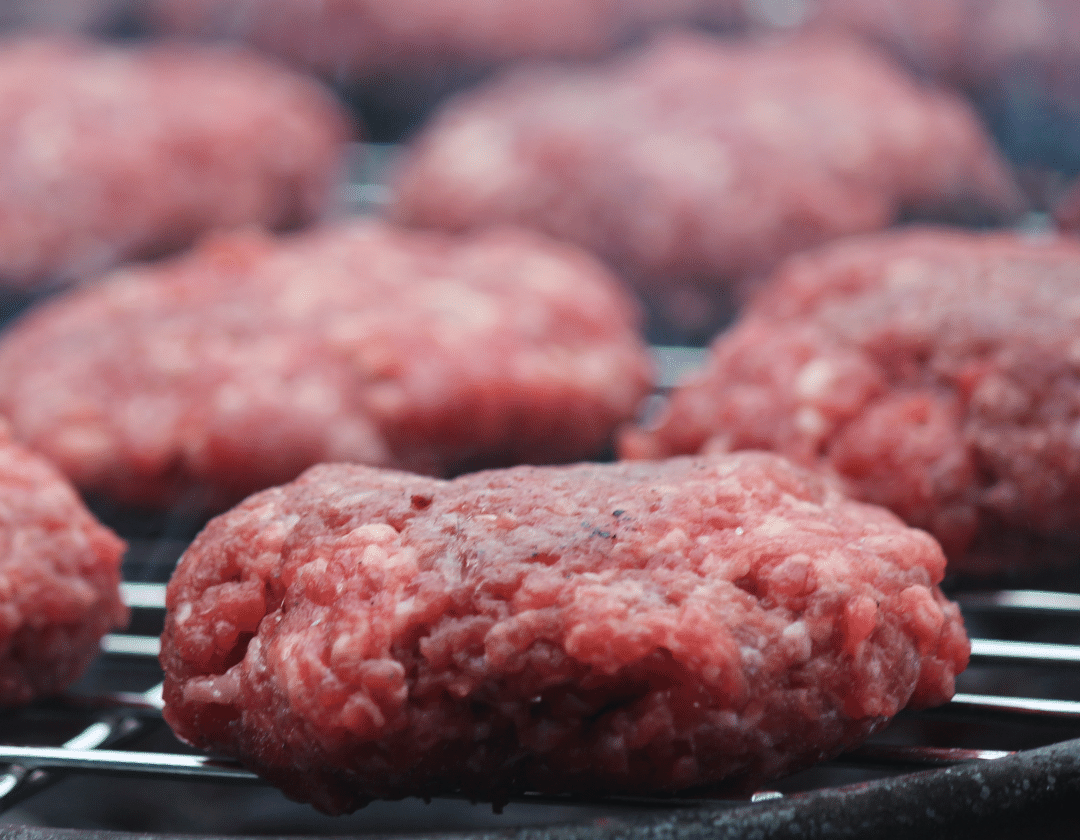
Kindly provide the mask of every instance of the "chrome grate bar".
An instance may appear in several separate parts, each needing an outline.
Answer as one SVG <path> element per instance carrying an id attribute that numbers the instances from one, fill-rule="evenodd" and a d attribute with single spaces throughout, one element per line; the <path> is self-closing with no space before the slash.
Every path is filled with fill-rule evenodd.
<path id="1" fill-rule="evenodd" d="M 972 711 L 987 711 L 1015 715 L 1023 717 L 1032 715 L 1057 718 L 1065 722 L 1080 722 L 1080 701 L 999 696 L 962 693 L 957 693 L 952 700 L 943 710 Z"/>
<path id="2" fill-rule="evenodd" d="M 72 694 L 57 701 L 61 706 L 85 711 L 101 707 L 99 718 L 61 746 L 0 746 L 0 763 L 9 767 L 0 777 L 0 811 L 73 772 L 103 775 L 209 782 L 258 783 L 258 778 L 235 761 L 177 752 L 146 752 L 116 748 L 142 732 L 148 723 L 160 720 L 162 685 L 157 685 L 145 692 L 114 692 L 95 695 Z M 1000 750 L 943 748 L 929 745 L 894 745 L 870 743 L 849 752 L 832 763 L 843 766 L 883 769 L 896 773 L 997 760 L 1015 753 Z M 1064 724 L 1080 723 L 1080 701 L 957 693 L 951 703 L 933 712 L 991 721 L 1006 717 L 1021 721 L 1038 718 Z M 1080 646 L 982 639 L 973 639 L 973 664 L 1018 664 L 1060 668 L 1080 664 Z M 958 599 L 964 608 L 982 613 L 1045 612 L 1080 616 L 1080 594 L 1028 591 L 965 594 Z M 156 659 L 160 646 L 158 638 L 150 635 L 112 634 L 103 639 L 102 650 L 107 655 L 126 658 Z M 123 585 L 124 601 L 134 610 L 164 610 L 165 584 L 129 583 Z M 515 801 L 569 801 L 558 797 L 525 796 Z M 705 796 L 700 801 L 718 801 Z"/>
<path id="3" fill-rule="evenodd" d="M 1034 590 L 1006 590 L 991 592 L 960 593 L 955 599 L 963 610 L 972 612 L 1023 613 L 1054 613 L 1075 616 L 1080 616 L 1080 594 L 1072 593 Z"/>
<path id="4" fill-rule="evenodd" d="M 121 634 L 108 634 L 102 639 L 100 644 L 102 652 L 108 654 L 152 658 L 157 658 L 160 652 L 160 639 L 155 637 Z"/>
<path id="5" fill-rule="evenodd" d="M 132 609 L 164 609 L 166 605 L 166 584 L 150 583 L 125 582 L 120 585 L 121 595 L 126 605 Z"/>
<path id="6" fill-rule="evenodd" d="M 978 639 L 971 639 L 972 651 L 972 663 L 981 662 L 989 662 L 1043 666 L 1056 665 L 1080 665 L 1080 645 L 1073 645 Z"/>
<path id="7" fill-rule="evenodd" d="M 996 760 L 1016 753 L 1008 751 L 877 744 L 867 744 L 843 754 L 834 760 L 841 763 L 867 767 L 893 768 L 906 766 L 921 769 L 933 767 L 945 767 L 972 761 L 983 761 Z"/>
<path id="8" fill-rule="evenodd" d="M 0 763 L 17 763 L 21 766 L 37 770 L 77 770 L 115 775 L 134 775 L 153 778 L 184 779 L 196 778 L 203 781 L 227 781 L 258 782 L 259 778 L 233 761 L 216 759 L 203 756 L 118 750 L 29 747 L 0 746 Z"/>
<path id="9" fill-rule="evenodd" d="M 0 764 L 9 764 L 7 771 L 0 776 L 0 813 L 49 786 L 59 780 L 35 757 L 41 748 L 25 748 L 30 755 L 29 761 L 16 758 L 0 760 Z M 108 744 L 117 745 L 139 734 L 143 728 L 143 724 L 133 717 L 111 717 L 91 723 L 81 733 L 66 741 L 60 750 L 66 753 L 78 753 L 90 751 Z"/>

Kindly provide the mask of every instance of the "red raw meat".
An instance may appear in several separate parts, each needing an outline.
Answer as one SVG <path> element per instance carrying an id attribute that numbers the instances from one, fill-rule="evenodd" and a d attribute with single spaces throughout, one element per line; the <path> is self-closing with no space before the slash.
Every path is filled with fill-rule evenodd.
<path id="1" fill-rule="evenodd" d="M 147 17 L 155 29 L 169 33 L 236 38 L 336 77 L 373 79 L 381 73 L 421 75 L 456 66 L 476 67 L 525 58 L 594 56 L 605 53 L 648 28 L 672 22 L 730 17 L 732 11 L 716 5 L 714 0 L 514 0 L 508 3 L 479 0 L 322 0 L 318 4 L 302 0 L 149 0 Z"/>
<path id="2" fill-rule="evenodd" d="M 526 231 L 501 230 L 465 238 L 398 230 L 376 221 L 358 221 L 277 240 L 252 232 L 219 236 L 190 255 L 168 263 L 125 270 L 113 278 L 48 301 L 0 337 L 0 413 L 9 417 L 17 437 L 49 456 L 80 487 L 138 506 L 165 507 L 178 502 L 219 511 L 256 490 L 292 479 L 308 466 L 323 461 L 352 461 L 446 475 L 482 466 L 569 461 L 600 454 L 617 426 L 631 419 L 651 385 L 652 359 L 636 331 L 637 309 L 612 276 L 588 255 Z"/>
<path id="3" fill-rule="evenodd" d="M 125 544 L 90 515 L 69 482 L 41 457 L 14 443 L 0 420 L 0 705 L 15 705 L 58 693 L 77 680 L 96 653 L 101 636 L 127 622 L 127 612 L 119 596 L 120 564 Z"/>
<path id="4" fill-rule="evenodd" d="M 1027 239 L 1013 235 L 914 230 L 850 239 L 792 259 L 776 274 L 736 327 L 716 339 L 706 368 L 676 389 L 666 410 L 650 428 L 625 433 L 620 446 L 623 457 L 649 458 L 711 450 L 770 449 L 839 474 L 852 496 L 889 507 L 910 524 L 927 529 L 940 540 L 954 569 L 978 573 L 1075 561 L 1080 534 L 1080 244 L 1055 238 Z"/>
<path id="5" fill-rule="evenodd" d="M 450 482 L 351 465 L 319 465 L 290 485 L 262 492 L 210 523 L 185 554 L 170 584 L 162 655 L 167 719 L 181 738 L 216 753 L 235 756 L 295 797 L 331 813 L 351 810 L 375 798 L 456 794 L 491 802 L 522 791 L 592 794 L 657 794 L 720 784 L 751 786 L 856 745 L 903 707 L 944 703 L 970 651 L 958 611 L 937 589 L 946 562 L 935 541 L 882 509 L 846 500 L 829 482 L 770 453 L 653 462 L 525 468 L 471 474 Z"/>
<path id="6" fill-rule="evenodd" d="M 73 40 L 27 39 L 5 43 L 0 54 L 0 286 L 22 288 L 81 279 L 133 257 L 152 256 L 183 247 L 207 230 L 256 223 L 276 228 L 296 226 L 319 218 L 338 203 L 344 141 L 353 133 L 343 108 L 317 83 L 238 50 L 174 45 L 127 48 L 94 46 Z"/>
<path id="7" fill-rule="evenodd" d="M 409 225 L 463 231 L 505 221 L 530 226 L 593 250 L 640 287 L 676 323 L 710 319 L 698 290 L 747 284 L 794 251 L 843 235 L 886 228 L 904 214 L 982 213 L 1007 216 L 1021 205 L 1012 177 L 970 108 L 951 94 L 919 87 L 888 61 L 854 42 L 828 38 L 741 44 L 682 33 L 663 38 L 644 51 L 594 69 L 526 69 L 450 102 L 418 137 L 393 176 L 393 217 Z"/>

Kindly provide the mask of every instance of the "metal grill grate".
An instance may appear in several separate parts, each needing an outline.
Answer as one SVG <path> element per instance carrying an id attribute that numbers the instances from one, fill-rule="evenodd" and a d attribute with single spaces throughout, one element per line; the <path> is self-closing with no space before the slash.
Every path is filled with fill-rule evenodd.
<path id="1" fill-rule="evenodd" d="M 778 814 L 776 828 L 794 812 L 820 813 L 822 797 L 851 789 L 842 785 L 858 782 L 860 791 L 886 790 L 936 776 L 916 772 L 944 768 L 968 774 L 1006 761 L 1024 767 L 1044 752 L 1030 747 L 1080 734 L 1080 701 L 1071 699 L 1070 685 L 1080 673 L 1080 644 L 997 637 L 973 639 L 972 667 L 961 677 L 962 689 L 946 707 L 921 713 L 904 713 L 878 740 L 781 784 L 779 791 L 761 791 L 747 802 L 714 801 L 704 798 L 672 800 L 619 800 L 586 803 L 594 809 L 612 809 L 616 818 L 625 820 L 626 809 L 661 808 L 630 820 L 639 831 L 655 823 L 657 814 L 721 812 L 730 820 L 760 819 L 768 805 Z M 192 782 L 260 784 L 255 776 L 232 761 L 192 754 L 176 742 L 171 749 L 147 749 L 141 744 L 152 733 L 162 734 L 160 683 L 140 692 L 109 687 L 109 674 L 130 675 L 134 667 L 153 674 L 159 644 L 155 628 L 145 632 L 109 635 L 102 642 L 103 657 L 96 680 L 102 690 L 78 690 L 59 700 L 5 713 L 0 719 L 7 740 L 0 747 L 0 763 L 9 767 L 0 777 L 0 809 L 8 809 L 72 774 Z M 957 597 L 972 628 L 999 627 L 1010 633 L 1017 621 L 1031 622 L 1045 635 L 1047 622 L 1061 622 L 1066 636 L 1080 635 L 1080 594 L 1042 591 L 960 592 Z M 164 583 L 127 583 L 124 588 L 125 601 L 136 611 L 136 626 L 156 628 L 164 616 Z M 1042 793 L 1067 779 L 1067 772 L 1056 766 L 1051 770 L 1025 771 L 1015 776 L 1017 785 Z M 583 805 L 570 799 L 525 796 L 521 802 Z M 979 790 L 984 805 L 999 792 L 984 784 Z M 1080 764 L 1080 746 L 1064 743 L 1062 747 Z M 1028 680 L 1017 680 L 1016 668 L 1029 670 Z M 1016 740 L 1016 748 L 1002 747 L 1001 740 Z M 1049 694 L 1025 690 L 1049 686 Z M 10 733 L 34 731 L 31 738 Z"/>

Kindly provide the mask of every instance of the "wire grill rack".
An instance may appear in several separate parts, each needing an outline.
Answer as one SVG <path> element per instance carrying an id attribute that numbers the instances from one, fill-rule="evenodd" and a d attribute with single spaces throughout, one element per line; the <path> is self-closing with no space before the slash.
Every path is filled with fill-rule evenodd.
<path id="1" fill-rule="evenodd" d="M 962 689 L 947 706 L 921 713 L 906 713 L 868 745 L 740 802 L 707 799 L 617 800 L 585 803 L 551 797 L 522 797 L 522 802 L 550 808 L 556 825 L 570 818 L 570 825 L 543 829 L 546 833 L 579 830 L 608 831 L 615 824 L 646 835 L 677 815 L 709 816 L 712 836 L 725 836 L 725 824 L 744 829 L 750 820 L 760 822 L 769 830 L 756 836 L 780 836 L 800 818 L 820 822 L 833 798 L 875 799 L 874 814 L 889 814 L 893 834 L 867 824 L 866 815 L 848 800 L 841 811 L 867 831 L 846 836 L 927 836 L 925 825 L 914 823 L 909 833 L 895 833 L 903 789 L 928 785 L 933 793 L 949 781 L 979 779 L 972 796 L 953 799 L 953 817 L 967 821 L 977 804 L 1000 820 L 1016 811 L 1029 819 L 1045 818 L 1049 811 L 1044 800 L 1058 789 L 1053 801 L 1080 821 L 1080 740 L 1080 705 L 1074 685 L 1080 675 L 1080 643 L 1034 640 L 1048 635 L 1069 638 L 1080 634 L 1080 594 L 1054 591 L 1007 590 L 956 594 L 973 633 L 992 627 L 999 636 L 973 638 L 972 667 L 961 677 Z M 0 810 L 13 808 L 72 774 L 117 779 L 164 780 L 177 785 L 175 796 L 187 797 L 189 782 L 260 784 L 256 776 L 232 761 L 194 754 L 173 740 L 165 749 L 145 746 L 169 737 L 162 723 L 160 682 L 142 690 L 130 690 L 115 678 L 153 680 L 157 672 L 158 629 L 164 616 L 164 583 L 126 583 L 122 594 L 135 613 L 134 632 L 107 636 L 102 643 L 102 659 L 90 681 L 64 697 L 0 715 L 0 767 Z M 1026 793 L 1018 812 L 1004 797 L 1013 788 Z M 836 830 L 845 825 L 831 815 L 826 821 Z M 1028 625 L 1028 639 L 1011 638 Z M 917 799 L 925 803 L 931 796 L 924 790 Z"/>

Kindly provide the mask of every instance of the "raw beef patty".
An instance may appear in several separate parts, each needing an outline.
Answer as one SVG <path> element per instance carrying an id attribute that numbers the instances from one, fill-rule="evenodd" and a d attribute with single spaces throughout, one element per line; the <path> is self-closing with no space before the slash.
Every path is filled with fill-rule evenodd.
<path id="1" fill-rule="evenodd" d="M 594 56 L 611 50 L 648 27 L 680 20 L 712 18 L 715 0 L 515 0 L 501 3 L 488 0 L 322 0 L 318 4 L 305 0 L 148 0 L 146 16 L 153 28 L 167 33 L 237 38 L 337 78 L 358 78 L 372 81 L 389 73 L 409 76 L 455 67 L 477 67 L 524 58 Z"/>
<path id="2" fill-rule="evenodd" d="M 645 50 L 596 69 L 528 69 L 451 102 L 418 137 L 393 176 L 393 216 L 406 224 L 458 231 L 504 222 L 524 224 L 592 249 L 638 285 L 673 323 L 696 327 L 711 318 L 703 291 L 748 283 L 791 252 L 841 235 L 887 228 L 902 214 L 1007 214 L 1019 206 L 1011 176 L 969 107 L 951 94 L 922 88 L 870 50 L 842 40 L 807 38 L 793 42 L 731 43 L 683 33 L 661 39 Z"/>
<path id="3" fill-rule="evenodd" d="M 1080 49 L 1075 34 L 1080 26 L 1080 7 L 1072 0 L 820 0 L 804 7 L 808 13 L 800 24 L 812 28 L 845 30 L 876 41 L 919 70 L 972 90 L 1008 95 L 1010 86 L 1029 96 L 1043 97 L 1049 92 L 1076 95 L 1080 74 Z"/>
<path id="4" fill-rule="evenodd" d="M 187 245 L 203 230 L 250 223 L 289 228 L 322 216 L 335 201 L 344 140 L 352 133 L 343 110 L 320 85 L 241 51 L 175 45 L 132 48 L 101 47 L 68 40 L 29 39 L 0 45 L 0 286 L 21 288 L 80 279 L 132 257 L 152 256 Z"/>
<path id="5" fill-rule="evenodd" d="M 967 663 L 968 643 L 957 609 L 936 589 L 946 562 L 935 541 L 882 509 L 849 501 L 825 480 L 770 453 L 743 454 L 662 462 L 518 468 L 472 474 L 450 482 L 351 465 L 318 465 L 292 484 L 260 493 L 209 524 L 184 556 L 170 585 L 163 654 L 167 719 L 181 737 L 200 747 L 237 757 L 294 796 L 332 813 L 351 810 L 374 798 L 455 794 L 496 802 L 518 791 L 648 794 L 727 784 L 745 787 L 836 753 L 859 742 L 903 707 L 939 704 L 952 696 L 954 676 Z"/>
<path id="6" fill-rule="evenodd" d="M 601 453 L 617 425 L 630 420 L 651 383 L 651 358 L 636 332 L 637 309 L 609 273 L 586 254 L 526 232 L 503 230 L 466 238 L 402 231 L 371 221 L 358 222 L 278 239 L 251 232 L 217 237 L 189 256 L 157 266 L 125 270 L 109 280 L 49 301 L 0 337 L 0 413 L 7 413 L 17 436 L 49 456 L 82 488 L 137 506 L 164 507 L 182 501 L 194 507 L 220 510 L 261 488 L 287 481 L 319 461 L 353 461 L 443 475 L 483 466 L 576 460 Z"/>
<path id="7" fill-rule="evenodd" d="M 108 631 L 126 624 L 127 612 L 119 597 L 120 563 L 125 544 L 92 517 L 68 481 L 44 459 L 14 443 L 0 419 L 0 705 L 22 704 L 39 697 L 58 693 L 76 680 L 97 652 L 99 639 Z"/>
<path id="8" fill-rule="evenodd" d="M 707 367 L 678 388 L 660 419 L 648 429 L 625 434 L 620 451 L 624 457 L 649 458 L 706 450 L 771 449 L 839 474 L 853 496 L 885 506 L 939 538 L 955 569 L 978 572 L 1072 560 L 1080 547 L 1080 245 L 1062 240 L 915 230 L 850 240 L 795 258 L 781 268 L 739 324 L 715 341 Z"/>

